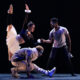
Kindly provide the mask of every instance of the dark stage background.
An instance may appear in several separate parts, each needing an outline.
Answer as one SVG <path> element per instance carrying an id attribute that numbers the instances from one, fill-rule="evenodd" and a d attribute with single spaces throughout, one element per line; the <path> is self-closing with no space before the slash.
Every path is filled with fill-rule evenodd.
<path id="1" fill-rule="evenodd" d="M 68 28 L 68 30 L 69 30 L 72 41 L 72 52 L 74 56 L 73 60 L 72 58 L 73 67 L 74 65 L 74 70 L 76 73 L 80 73 L 80 29 L 79 31 L 80 23 L 80 8 L 79 4 L 80 5 L 78 1 L 72 0 L 27 0 L 28 4 L 29 5 L 31 10 L 32 10 L 32 14 L 29 16 L 29 20 L 33 21 L 36 25 L 36 29 L 34 33 L 34 35 L 35 39 L 39 38 L 43 38 L 47 39 L 49 34 L 50 29 L 51 31 L 50 24 L 50 18 L 55 17 L 59 18 L 59 24 Z M 24 0 L 0 0 L 0 73 L 6 73 L 10 72 L 10 68 L 12 67 L 9 61 L 8 60 L 8 56 L 6 42 L 6 29 L 7 25 L 6 21 L 7 17 L 7 11 L 9 6 L 12 1 L 13 1 L 14 11 L 14 19 L 13 23 L 16 28 L 18 32 L 19 33 L 22 27 L 22 25 L 24 18 Z M 46 66 L 50 52 L 51 48 L 51 44 L 41 44 L 44 46 L 45 50 L 42 57 L 39 58 L 35 63 L 39 65 L 41 67 L 46 68 Z M 57 71 L 57 73 L 62 72 L 67 72 L 65 71 L 64 70 L 64 64 L 62 68 L 62 69 Z"/>

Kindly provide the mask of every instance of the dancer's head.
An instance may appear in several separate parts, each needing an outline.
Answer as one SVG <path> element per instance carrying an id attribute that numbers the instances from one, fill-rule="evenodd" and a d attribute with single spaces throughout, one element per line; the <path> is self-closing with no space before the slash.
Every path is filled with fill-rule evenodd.
<path id="1" fill-rule="evenodd" d="M 50 23 L 50 24 L 52 28 L 55 27 L 55 28 L 58 27 L 58 18 L 51 18 Z"/>
<path id="2" fill-rule="evenodd" d="M 38 55 L 41 56 L 42 56 L 44 49 L 42 46 L 38 45 L 37 47 L 36 45 L 37 52 L 38 50 Z"/>
<path id="3" fill-rule="evenodd" d="M 30 21 L 27 26 L 28 26 L 28 30 L 31 32 L 34 32 L 35 30 L 35 24 L 31 21 Z"/>

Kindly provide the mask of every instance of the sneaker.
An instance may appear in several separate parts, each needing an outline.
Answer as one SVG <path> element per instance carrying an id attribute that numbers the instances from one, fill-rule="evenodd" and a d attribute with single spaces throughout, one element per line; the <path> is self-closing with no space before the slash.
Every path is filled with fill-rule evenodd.
<path id="1" fill-rule="evenodd" d="M 11 68 L 12 76 L 12 77 L 17 78 L 19 78 L 19 74 L 18 74 L 16 70 L 15 72 L 15 68 Z"/>
<path id="2" fill-rule="evenodd" d="M 48 76 L 51 77 L 55 74 L 56 70 L 56 67 L 53 68 L 53 69 L 48 72 Z"/>

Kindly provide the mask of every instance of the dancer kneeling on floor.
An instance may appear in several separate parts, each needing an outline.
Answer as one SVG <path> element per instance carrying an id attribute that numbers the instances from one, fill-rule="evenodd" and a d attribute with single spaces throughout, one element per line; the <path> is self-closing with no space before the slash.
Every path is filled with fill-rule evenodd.
<path id="1" fill-rule="evenodd" d="M 23 48 L 18 51 L 12 56 L 11 60 L 12 64 L 16 67 L 11 68 L 12 76 L 18 78 L 19 77 L 18 72 L 26 72 L 28 77 L 31 77 L 31 73 L 30 75 L 31 71 L 35 71 L 40 72 L 50 77 L 52 77 L 56 70 L 55 66 L 52 70 L 45 70 L 37 66 L 36 64 L 32 63 L 32 61 L 34 61 L 39 57 L 41 56 L 44 50 L 45 49 L 41 46 L 37 46 L 33 48 Z"/>

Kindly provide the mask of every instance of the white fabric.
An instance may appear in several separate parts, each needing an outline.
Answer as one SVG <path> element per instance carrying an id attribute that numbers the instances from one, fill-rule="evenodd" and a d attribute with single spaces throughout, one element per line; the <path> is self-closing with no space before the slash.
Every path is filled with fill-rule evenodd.
<path id="1" fill-rule="evenodd" d="M 12 62 L 16 57 L 21 56 L 25 56 L 27 60 L 29 56 L 31 61 L 35 61 L 38 57 L 38 52 L 36 48 L 23 48 L 19 50 L 15 53 L 17 54 L 14 54 L 13 58 L 12 56 Z"/>
<path id="2" fill-rule="evenodd" d="M 37 43 L 41 43 L 41 40 L 39 39 L 37 39 Z"/>
<path id="3" fill-rule="evenodd" d="M 14 27 L 13 25 L 12 28 L 9 30 L 8 31 L 9 27 L 8 25 L 7 30 L 8 36 L 6 40 L 6 43 L 10 52 L 13 54 L 20 49 L 19 43 L 17 39 L 16 40 L 17 33 L 15 28 Z"/>
<path id="4" fill-rule="evenodd" d="M 32 48 L 32 53 L 31 58 L 32 56 L 31 61 L 35 61 L 38 57 L 38 52 L 36 48 Z"/>
<path id="5" fill-rule="evenodd" d="M 69 34 L 68 30 L 64 27 L 60 26 L 59 30 L 55 31 L 55 28 L 51 30 L 50 34 L 49 35 L 49 39 L 53 38 L 54 39 L 54 43 L 53 43 L 52 47 L 58 48 L 62 47 L 66 45 L 66 34 Z"/>
<path id="6" fill-rule="evenodd" d="M 31 13 L 31 10 L 25 10 L 26 13 Z"/>

